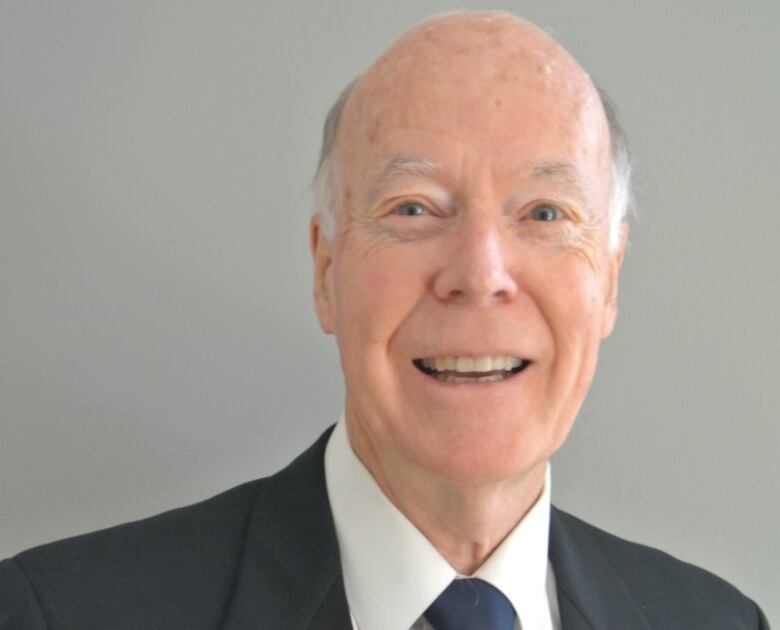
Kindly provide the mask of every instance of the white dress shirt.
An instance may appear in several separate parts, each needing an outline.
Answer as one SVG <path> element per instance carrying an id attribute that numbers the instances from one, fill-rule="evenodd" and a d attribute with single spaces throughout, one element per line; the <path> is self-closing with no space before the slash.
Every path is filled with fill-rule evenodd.
<path id="1" fill-rule="evenodd" d="M 427 630 L 431 627 L 421 615 L 453 579 L 461 577 L 425 537 L 385 496 L 371 475 L 351 449 L 343 416 L 329 440 L 325 455 L 325 473 L 328 494 L 336 529 L 346 594 L 354 630 Z M 478 570 L 472 575 L 494 585 L 509 599 L 518 615 L 516 630 L 560 630 L 560 625 L 554 575 L 548 559 L 548 545 L 550 502 L 550 472 L 548 467 L 543 492 L 532 508 Z"/>

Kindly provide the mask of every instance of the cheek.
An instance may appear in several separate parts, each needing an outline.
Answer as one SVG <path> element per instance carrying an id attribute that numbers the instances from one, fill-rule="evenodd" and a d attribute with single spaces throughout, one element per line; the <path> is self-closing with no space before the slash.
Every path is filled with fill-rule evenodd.
<path id="1" fill-rule="evenodd" d="M 576 351 L 584 351 L 582 347 L 599 341 L 603 311 L 603 290 L 602 283 L 588 270 L 580 273 L 573 273 L 566 276 L 558 292 L 559 313 L 561 313 L 557 326 L 557 335 L 566 348 L 573 346 Z"/>
<path id="2" fill-rule="evenodd" d="M 564 286 L 564 290 L 572 306 L 568 316 L 577 320 L 582 325 L 599 316 L 603 293 L 603 283 L 598 275 L 589 267 L 583 269 L 583 265 L 578 265 L 578 269 L 567 276 L 567 280 Z M 588 326 L 582 326 L 586 331 Z"/>
<path id="3" fill-rule="evenodd" d="M 352 342 L 356 345 L 366 344 L 387 346 L 395 332 L 419 300 L 424 283 L 420 273 L 414 273 L 415 265 L 409 258 L 387 248 L 367 256 L 347 257 L 339 261 L 335 270 L 337 303 L 339 315 L 337 325 L 342 340 L 346 343 Z"/>
<path id="4" fill-rule="evenodd" d="M 561 318 L 552 325 L 556 348 L 557 377 L 554 381 L 568 393 L 566 397 L 575 405 L 573 412 L 577 410 L 589 387 L 595 371 L 602 334 L 604 311 L 604 296 L 602 279 L 589 268 L 583 266 L 579 271 L 566 276 L 567 280 L 561 288 Z"/>
<path id="5" fill-rule="evenodd" d="M 553 338 L 555 363 L 562 368 L 561 362 L 576 370 L 582 362 L 588 363 L 593 360 L 593 351 L 600 341 L 605 307 L 605 282 L 602 273 L 578 253 L 570 252 L 549 259 L 545 272 L 535 274 L 533 289 L 535 300 Z"/>

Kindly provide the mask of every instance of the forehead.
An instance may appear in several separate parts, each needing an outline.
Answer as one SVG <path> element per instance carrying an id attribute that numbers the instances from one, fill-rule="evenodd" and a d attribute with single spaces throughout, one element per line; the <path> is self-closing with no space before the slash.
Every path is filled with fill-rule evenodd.
<path id="1" fill-rule="evenodd" d="M 359 82 L 345 109 L 340 142 L 344 167 L 354 175 L 376 168 L 399 155 L 444 162 L 449 167 L 468 160 L 490 163 L 493 169 L 517 170 L 520 165 L 538 163 L 570 163 L 601 168 L 608 144 L 606 122 L 595 88 L 576 62 L 549 38 L 514 32 L 493 33 L 465 28 L 455 32 L 424 31 L 398 41 Z"/>

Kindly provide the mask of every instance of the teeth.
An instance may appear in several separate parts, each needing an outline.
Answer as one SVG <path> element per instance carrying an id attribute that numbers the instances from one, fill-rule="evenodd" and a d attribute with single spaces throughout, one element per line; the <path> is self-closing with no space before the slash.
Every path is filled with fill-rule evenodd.
<path id="1" fill-rule="evenodd" d="M 505 357 L 505 365 L 503 369 L 508 371 L 514 369 L 518 367 L 522 364 L 522 360 L 518 358 L 510 357 Z"/>
<path id="2" fill-rule="evenodd" d="M 502 380 L 507 377 L 502 374 L 497 374 L 496 373 L 474 378 L 470 377 L 463 377 L 452 375 L 447 375 L 437 376 L 435 377 L 446 382 L 459 383 L 457 384 L 479 382 L 497 382 Z"/>
<path id="3" fill-rule="evenodd" d="M 459 372 L 464 373 L 510 371 L 520 366 L 523 362 L 519 358 L 507 356 L 483 356 L 477 357 L 451 356 L 422 359 L 422 363 L 425 368 L 439 372 Z M 498 378 L 504 378 L 499 373 Z M 461 378 L 455 376 L 451 378 Z M 489 377 L 479 377 L 480 379 Z"/>
<path id="4" fill-rule="evenodd" d="M 455 371 L 460 372 L 471 372 L 475 371 L 474 366 L 474 359 L 467 357 L 458 357 L 456 363 Z"/>
<path id="5" fill-rule="evenodd" d="M 478 357 L 474 362 L 474 371 L 479 372 L 488 372 L 493 370 L 493 361 L 492 357 Z"/>

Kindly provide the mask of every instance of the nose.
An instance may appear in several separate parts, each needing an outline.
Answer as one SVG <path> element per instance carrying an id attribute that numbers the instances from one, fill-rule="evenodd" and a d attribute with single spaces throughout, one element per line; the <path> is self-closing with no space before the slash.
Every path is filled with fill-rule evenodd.
<path id="1" fill-rule="evenodd" d="M 443 301 L 483 304 L 499 303 L 511 300 L 518 293 L 518 287 L 511 269 L 511 253 L 502 238 L 500 228 L 491 222 L 474 220 L 465 222 L 461 225 L 451 246 L 451 253 L 434 279 L 433 291 L 437 298 Z"/>

